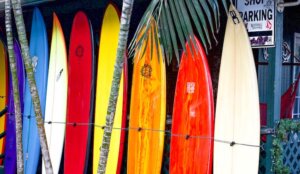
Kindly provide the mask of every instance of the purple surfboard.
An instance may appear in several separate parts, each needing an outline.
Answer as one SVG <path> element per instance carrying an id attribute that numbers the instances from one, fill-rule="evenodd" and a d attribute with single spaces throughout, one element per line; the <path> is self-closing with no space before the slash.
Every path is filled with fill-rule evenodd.
<path id="1" fill-rule="evenodd" d="M 6 127 L 6 138 L 4 166 L 5 174 L 15 174 L 16 172 L 16 161 L 17 157 L 16 152 L 16 137 L 15 118 L 13 92 L 11 75 L 10 74 L 9 81 L 9 94 L 8 115 Z M 21 113 L 23 113 L 24 104 L 23 97 L 25 89 L 25 71 L 22 58 L 21 56 L 21 52 L 19 44 L 16 39 L 15 41 L 14 39 L 14 49 L 17 67 L 17 73 L 19 85 L 20 101 Z"/>

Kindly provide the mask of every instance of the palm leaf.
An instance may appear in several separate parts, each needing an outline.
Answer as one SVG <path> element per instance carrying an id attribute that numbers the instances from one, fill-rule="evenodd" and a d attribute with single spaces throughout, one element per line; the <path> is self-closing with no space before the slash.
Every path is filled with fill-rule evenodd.
<path id="1" fill-rule="evenodd" d="M 138 38 L 136 38 L 136 43 L 130 45 L 129 48 L 129 57 L 132 57 L 134 55 L 135 51 L 135 50 L 139 50 L 139 49 L 143 43 L 147 36 L 147 34 L 143 34 Z M 145 28 L 146 32 L 149 28 Z"/>
<path id="2" fill-rule="evenodd" d="M 204 12 L 200 6 L 199 2 L 197 1 L 199 0 L 192 0 L 192 2 L 197 13 L 201 23 L 202 23 L 203 28 L 205 36 L 206 36 L 208 41 L 209 47 L 210 50 L 211 48 L 211 41 L 208 29 L 210 27 L 208 27 L 205 19 Z M 212 23 L 212 22 L 209 22 L 211 27 L 210 26 L 211 30 L 213 26 Z"/>
<path id="3" fill-rule="evenodd" d="M 207 53 L 208 51 L 207 45 L 206 41 L 206 37 L 205 39 L 202 28 L 200 24 L 200 22 L 197 15 L 193 5 L 192 5 L 191 1 L 186 1 L 188 9 L 190 13 L 195 25 L 201 40 L 202 40 L 204 47 Z"/>
<path id="4" fill-rule="evenodd" d="M 214 16 L 214 20 L 216 32 L 218 32 L 220 24 L 219 18 L 220 20 L 220 18 L 218 6 L 215 5 L 214 1 L 210 0 L 208 0 L 208 3 L 212 10 L 213 10 Z"/>
<path id="5" fill-rule="evenodd" d="M 213 38 L 214 38 L 215 42 L 217 42 L 216 36 L 215 35 L 215 31 L 217 31 L 217 27 L 216 27 L 217 25 L 214 26 L 213 21 L 217 21 L 212 19 L 214 19 L 216 15 L 215 16 L 214 11 L 212 11 L 214 15 L 212 15 L 212 14 L 209 7 L 210 5 L 204 0 L 199 0 L 195 1 L 199 3 L 198 4 L 200 4 L 205 13 L 203 13 L 207 15 L 206 16 L 209 22 L 210 28 L 209 28 Z M 211 2 L 211 0 L 208 0 L 206 1 Z M 199 1 L 200 1 L 200 3 L 198 2 Z"/>
<path id="6" fill-rule="evenodd" d="M 173 45 L 175 55 L 178 62 L 179 62 L 179 54 L 177 42 L 175 30 L 173 22 L 173 19 L 171 17 L 170 10 L 169 12 L 168 6 L 166 1 L 165 0 L 164 7 L 162 13 L 163 15 L 164 13 L 165 21 L 167 21 L 167 26 L 166 24 L 166 23 L 164 23 L 166 26 L 165 28 L 167 33 L 170 33 L 171 38 L 172 42 L 172 47 Z M 168 50 L 171 52 L 170 57 L 171 59 L 172 57 L 172 50 Z"/>
<path id="7" fill-rule="evenodd" d="M 201 6 L 201 8 L 202 10 L 200 11 L 204 11 L 204 13 L 202 12 L 207 18 L 211 31 L 211 33 L 215 33 L 214 32 L 216 29 L 213 23 L 214 20 L 213 19 L 214 16 L 212 14 L 210 10 L 209 5 L 206 1 L 206 0 L 197 0 L 193 0 L 195 5 L 196 4 L 198 5 L 196 6 Z M 212 0 L 207 0 L 208 1 L 210 2 Z"/>
<path id="8" fill-rule="evenodd" d="M 159 27 L 160 33 L 159 37 L 161 40 L 162 45 L 168 46 L 167 47 L 166 52 L 164 52 L 165 56 L 166 56 L 165 58 L 167 59 L 167 63 L 169 64 L 171 59 L 173 50 L 172 47 L 171 37 L 169 32 L 167 32 L 166 26 L 167 28 L 168 24 L 166 20 L 166 16 L 164 15 L 166 15 L 164 10 L 162 10 L 161 18 L 159 22 Z"/>
<path id="9" fill-rule="evenodd" d="M 157 34 L 159 39 L 155 41 L 154 45 L 159 46 L 158 40 L 162 47 L 162 55 L 166 58 L 168 63 L 170 63 L 174 53 L 179 62 L 179 54 L 178 43 L 185 52 L 186 48 L 185 43 L 188 43 L 188 47 L 190 48 L 195 45 L 194 34 L 194 30 L 195 28 L 207 53 L 212 45 L 211 38 L 212 36 L 217 44 L 217 40 L 215 34 L 219 31 L 220 25 L 220 8 L 219 3 L 222 3 L 227 12 L 227 4 L 226 0 L 152 0 L 144 14 L 131 42 L 129 46 L 129 50 L 130 56 L 134 55 L 135 50 L 139 50 L 143 48 L 142 44 L 150 37 L 147 31 L 150 26 L 150 18 L 154 18 L 157 22 L 158 28 L 150 34 Z M 142 50 L 142 54 L 144 54 L 144 50 Z"/>
<path id="10" fill-rule="evenodd" d="M 192 26 L 189 15 L 187 11 L 187 8 L 184 2 L 185 1 L 179 0 L 177 0 L 178 3 L 177 4 L 178 8 L 182 11 L 183 19 L 185 23 L 184 23 L 186 27 L 188 32 L 187 37 L 186 39 L 189 46 L 190 47 L 194 46 L 196 45 L 196 41 L 195 40 Z M 194 54 L 193 51 L 193 49 L 191 49 L 192 51 L 191 50 L 192 55 Z M 182 46 L 182 47 L 186 47 L 184 46 L 186 45 Z M 192 41 L 193 43 L 189 42 Z"/>
<path id="11" fill-rule="evenodd" d="M 143 41 L 142 43 L 137 46 L 136 50 L 139 50 L 138 52 L 138 56 L 133 56 L 138 59 L 139 59 L 143 57 L 147 50 L 147 47 L 149 36 L 150 35 L 144 34 L 145 35 L 144 37 L 146 38 L 140 40 Z M 141 51 L 139 51 L 142 49 L 143 47 L 143 50 Z M 145 33 L 148 33 L 146 30 Z M 148 29 L 149 31 L 149 28 Z"/>
<path id="12" fill-rule="evenodd" d="M 214 0 L 213 2 L 214 6 L 217 10 L 217 17 L 216 17 L 218 20 L 217 33 L 219 32 L 220 26 L 220 14 L 219 9 L 220 11 L 219 5 L 217 1 L 218 0 Z"/>
<path id="13" fill-rule="evenodd" d="M 177 32 L 181 45 L 185 45 L 184 34 L 186 31 L 183 30 L 186 28 L 182 28 L 181 25 L 181 21 L 179 17 L 180 16 L 182 15 L 178 15 L 178 12 L 177 11 L 173 0 L 169 0 L 171 1 L 167 1 L 165 2 L 169 2 L 170 11 L 172 16 L 174 20 L 175 28 Z M 168 7 L 168 3 L 165 3 L 166 7 Z M 178 20 L 179 18 L 179 21 L 175 21 L 176 19 Z M 184 50 L 186 49 L 184 48 L 183 48 Z M 171 16 L 166 16 L 169 17 Z"/>
<path id="14" fill-rule="evenodd" d="M 160 47 L 163 48 L 159 43 L 159 35 L 157 27 L 154 27 L 153 29 L 153 33 L 152 42 L 154 42 L 154 44 L 151 44 L 155 46 L 156 50 L 156 56 L 157 54 L 159 59 L 160 55 L 162 56 L 164 56 L 164 54 L 162 55 L 161 54 L 159 50 Z"/>
<path id="15" fill-rule="evenodd" d="M 222 3 L 226 11 L 226 15 L 228 13 L 228 9 L 227 0 L 222 0 Z"/>
<path id="16" fill-rule="evenodd" d="M 145 12 L 139 24 L 133 37 L 132 41 L 129 45 L 129 50 L 133 50 L 134 51 L 136 49 L 137 45 L 141 44 L 144 38 L 146 37 L 142 36 L 139 38 L 137 38 L 140 33 L 143 33 L 140 31 L 144 28 L 146 28 L 146 30 L 148 30 L 150 21 L 151 18 L 153 13 L 157 6 L 160 1 L 161 0 L 152 0 Z M 144 32 L 145 35 L 148 32 Z M 143 39 L 141 39 L 142 37 Z"/>

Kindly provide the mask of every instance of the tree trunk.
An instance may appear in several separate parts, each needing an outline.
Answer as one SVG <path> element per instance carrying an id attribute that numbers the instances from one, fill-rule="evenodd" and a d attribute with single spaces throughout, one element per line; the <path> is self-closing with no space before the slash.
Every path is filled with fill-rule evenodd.
<path id="1" fill-rule="evenodd" d="M 18 84 L 18 80 L 16 66 L 14 51 L 13 42 L 13 38 L 11 20 L 11 4 L 10 0 L 6 0 L 5 3 L 5 23 L 6 27 L 7 43 L 10 69 L 12 77 L 13 91 L 14 104 L 15 114 L 9 116 L 15 116 L 16 125 L 16 137 L 17 157 L 17 173 L 19 174 L 23 174 L 24 170 L 23 154 L 22 143 L 22 115 L 20 105 L 20 100 Z"/>
<path id="2" fill-rule="evenodd" d="M 114 72 L 111 90 L 107 112 L 106 121 L 106 125 L 104 131 L 104 135 L 101 147 L 99 163 L 98 168 L 98 174 L 104 174 L 106 170 L 106 166 L 109 150 L 112 130 L 115 114 L 119 88 L 120 81 L 123 68 L 123 62 L 126 51 L 129 30 L 130 24 L 130 20 L 133 6 L 134 0 L 123 0 L 123 5 L 122 10 L 120 30 L 119 37 L 117 53 L 116 64 L 115 62 Z"/>
<path id="3" fill-rule="evenodd" d="M 19 38 L 22 50 L 22 55 L 24 60 L 26 72 L 29 84 L 35 112 L 36 117 L 36 121 L 38 129 L 42 154 L 45 165 L 45 169 L 47 174 L 52 174 L 53 172 L 52 166 L 51 162 L 47 143 L 44 126 L 44 122 L 42 116 L 39 97 L 35 80 L 33 70 L 31 63 L 29 51 L 28 44 L 24 22 L 21 5 L 21 1 L 19 0 L 11 0 L 13 8 L 15 20 L 17 28 Z"/>

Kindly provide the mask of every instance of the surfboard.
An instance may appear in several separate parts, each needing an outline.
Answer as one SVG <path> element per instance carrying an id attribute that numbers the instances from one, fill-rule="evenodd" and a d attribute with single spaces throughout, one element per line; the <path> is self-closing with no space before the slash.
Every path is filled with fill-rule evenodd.
<path id="1" fill-rule="evenodd" d="M 68 77 L 68 86 L 67 109 L 67 115 L 66 122 L 67 120 L 66 130 L 64 158 L 64 173 L 80 174 L 87 173 L 88 169 L 91 134 L 91 126 L 94 108 L 94 89 L 95 67 L 94 69 L 95 62 L 93 54 L 93 44 L 92 29 L 88 19 L 84 12 L 80 11 L 75 16 L 73 21 L 69 48 Z"/>
<path id="2" fill-rule="evenodd" d="M 16 146 L 16 132 L 15 117 L 14 98 L 13 94 L 12 79 L 10 74 L 9 92 L 9 96 L 8 113 L 9 113 L 6 120 L 6 126 L 7 124 L 6 132 L 5 157 L 4 168 L 5 174 L 15 174 L 16 172 L 17 167 L 16 165 L 17 161 Z M 17 40 L 15 38 L 14 43 L 14 49 L 16 64 L 18 83 L 19 96 L 21 113 L 23 113 L 24 109 L 24 102 L 25 80 L 25 72 L 20 46 Z"/>
<path id="3" fill-rule="evenodd" d="M 8 77 L 8 63 L 7 59 L 6 50 L 4 44 L 2 40 L 0 40 L 0 83 L 1 81 L 0 90 L 0 111 L 4 111 L 6 107 L 8 103 L 8 86 L 9 82 Z M 0 165 L 4 164 L 3 163 L 4 152 L 5 148 L 5 143 L 6 123 L 6 116 L 7 116 L 6 112 L 3 112 L 2 116 L 1 114 L 0 117 L 0 156 L 3 156 L 1 159 L 0 157 Z"/>
<path id="4" fill-rule="evenodd" d="M 171 136 L 170 153 L 170 167 L 169 169 L 170 173 L 182 173 L 205 174 L 212 173 L 212 163 L 213 141 L 212 139 L 214 131 L 214 109 L 213 92 L 210 72 L 205 51 L 197 38 L 195 36 L 196 45 L 190 49 L 188 43 L 186 43 L 187 50 L 182 55 L 177 80 L 174 101 L 172 121 L 172 128 L 171 133 L 179 136 Z"/>
<path id="5" fill-rule="evenodd" d="M 38 92 L 39 96 L 41 109 L 43 118 L 45 114 L 45 107 L 47 86 L 48 68 L 49 62 L 48 43 L 46 29 L 44 21 L 40 11 L 38 8 L 35 8 L 33 12 L 31 31 L 30 38 L 30 55 L 32 62 Z M 29 87 L 28 80 L 26 80 L 25 87 L 24 105 L 23 128 L 23 142 L 24 164 L 24 170 L 25 174 L 36 173 L 38 165 L 40 154 L 40 143 L 38 131 L 36 123 L 35 114 L 34 109 Z"/>
<path id="6" fill-rule="evenodd" d="M 134 61 L 133 76 L 131 92 L 130 115 L 129 127 L 130 127 L 128 142 L 127 173 L 130 174 L 145 173 L 157 174 L 161 172 L 162 159 L 164 143 L 164 132 L 152 130 L 165 130 L 166 110 L 166 76 L 164 59 L 158 38 L 157 31 L 157 25 L 153 18 L 150 22 L 151 28 L 147 31 L 148 39 L 145 39 L 143 44 L 139 50 L 136 50 Z M 145 28 L 144 30 L 141 32 L 145 32 Z"/>
<path id="7" fill-rule="evenodd" d="M 64 140 L 65 134 L 65 127 L 66 116 L 67 96 L 68 82 L 67 57 L 65 41 L 62 29 L 58 17 L 54 12 L 53 17 L 53 23 L 52 36 L 48 75 L 46 103 L 45 114 L 45 124 L 44 124 L 50 156 L 52 164 L 53 172 L 57 174 L 59 171 L 63 149 Z M 43 160 L 43 173 L 46 173 L 44 164 Z"/>
<path id="8" fill-rule="evenodd" d="M 123 129 L 126 128 L 127 120 L 127 111 L 128 87 L 128 66 L 127 53 L 124 59 L 123 70 L 123 110 L 122 108 L 123 117 L 122 121 L 121 126 Z M 123 161 L 124 147 L 124 146 L 126 142 L 126 131 L 122 131 L 121 134 L 120 141 L 120 145 L 118 162 L 117 171 L 116 173 L 119 174 L 122 172 Z"/>
<path id="9" fill-rule="evenodd" d="M 222 56 L 219 78 L 218 95 L 216 109 L 215 131 L 214 152 L 214 174 L 254 174 L 258 173 L 260 136 L 260 123 L 259 102 L 256 70 L 252 51 L 248 35 L 243 22 L 238 12 L 233 5 L 231 5 L 229 11 Z"/>
<path id="10" fill-rule="evenodd" d="M 98 61 L 97 84 L 96 93 L 95 116 L 95 125 L 103 126 L 106 122 L 107 108 L 108 106 L 114 71 L 114 67 L 116 60 L 118 42 L 118 38 L 120 30 L 119 12 L 114 4 L 109 4 L 106 8 L 102 23 L 101 31 L 99 52 Z M 120 129 L 113 129 L 111 136 L 111 142 L 106 169 L 106 173 L 116 174 L 118 167 L 120 167 L 119 162 L 123 162 L 118 158 L 122 158 L 121 148 L 124 144 L 124 141 L 121 145 L 121 134 L 126 133 Z M 113 127 L 116 128 L 120 128 L 123 126 L 122 123 L 126 122 L 126 111 L 124 114 L 123 109 L 127 108 L 122 101 L 127 100 L 127 92 L 125 86 L 127 82 L 124 72 L 123 74 L 120 83 L 119 95 L 118 96 L 116 111 Z M 100 148 L 102 144 L 102 140 L 104 131 L 101 127 L 95 126 L 94 130 L 93 163 L 93 173 L 96 174 L 97 172 L 100 155 Z M 126 56 L 124 61 L 126 62 Z M 126 65 L 124 68 L 127 69 Z"/>

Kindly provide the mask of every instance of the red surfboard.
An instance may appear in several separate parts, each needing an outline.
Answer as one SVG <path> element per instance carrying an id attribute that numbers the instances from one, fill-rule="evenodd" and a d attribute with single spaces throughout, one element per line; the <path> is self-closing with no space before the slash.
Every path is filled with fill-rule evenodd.
<path id="1" fill-rule="evenodd" d="M 89 153 L 91 138 L 91 130 L 92 126 L 87 123 L 92 123 L 94 95 L 95 60 L 93 54 L 93 40 L 91 28 L 88 18 L 83 12 L 78 12 L 75 17 L 73 22 L 70 40 L 68 69 L 69 67 L 68 82 L 67 116 L 66 120 L 68 124 L 66 126 L 65 150 L 64 157 L 64 173 L 69 174 L 80 174 L 87 173 L 89 158 Z"/>
<path id="2" fill-rule="evenodd" d="M 180 136 L 171 136 L 170 157 L 170 174 L 183 174 L 187 173 L 200 174 L 207 174 L 212 172 L 213 140 L 209 137 L 213 137 L 214 129 L 214 107 L 211 77 L 205 52 L 197 38 L 196 37 L 197 48 L 192 52 L 188 47 L 187 51 L 182 54 L 177 80 L 174 102 L 172 124 L 172 134 L 179 134 Z"/>
<path id="3" fill-rule="evenodd" d="M 122 110 L 123 115 L 122 124 L 122 128 L 126 128 L 127 114 L 127 104 L 128 82 L 128 67 L 127 56 L 127 52 L 125 58 L 124 56 L 123 73 L 123 77 L 124 75 L 123 82 L 124 86 L 123 87 L 123 112 Z M 124 150 L 125 138 L 126 132 L 125 131 L 121 131 L 120 147 L 119 154 L 117 170 L 117 174 L 119 174 L 121 173 L 123 157 Z"/>

